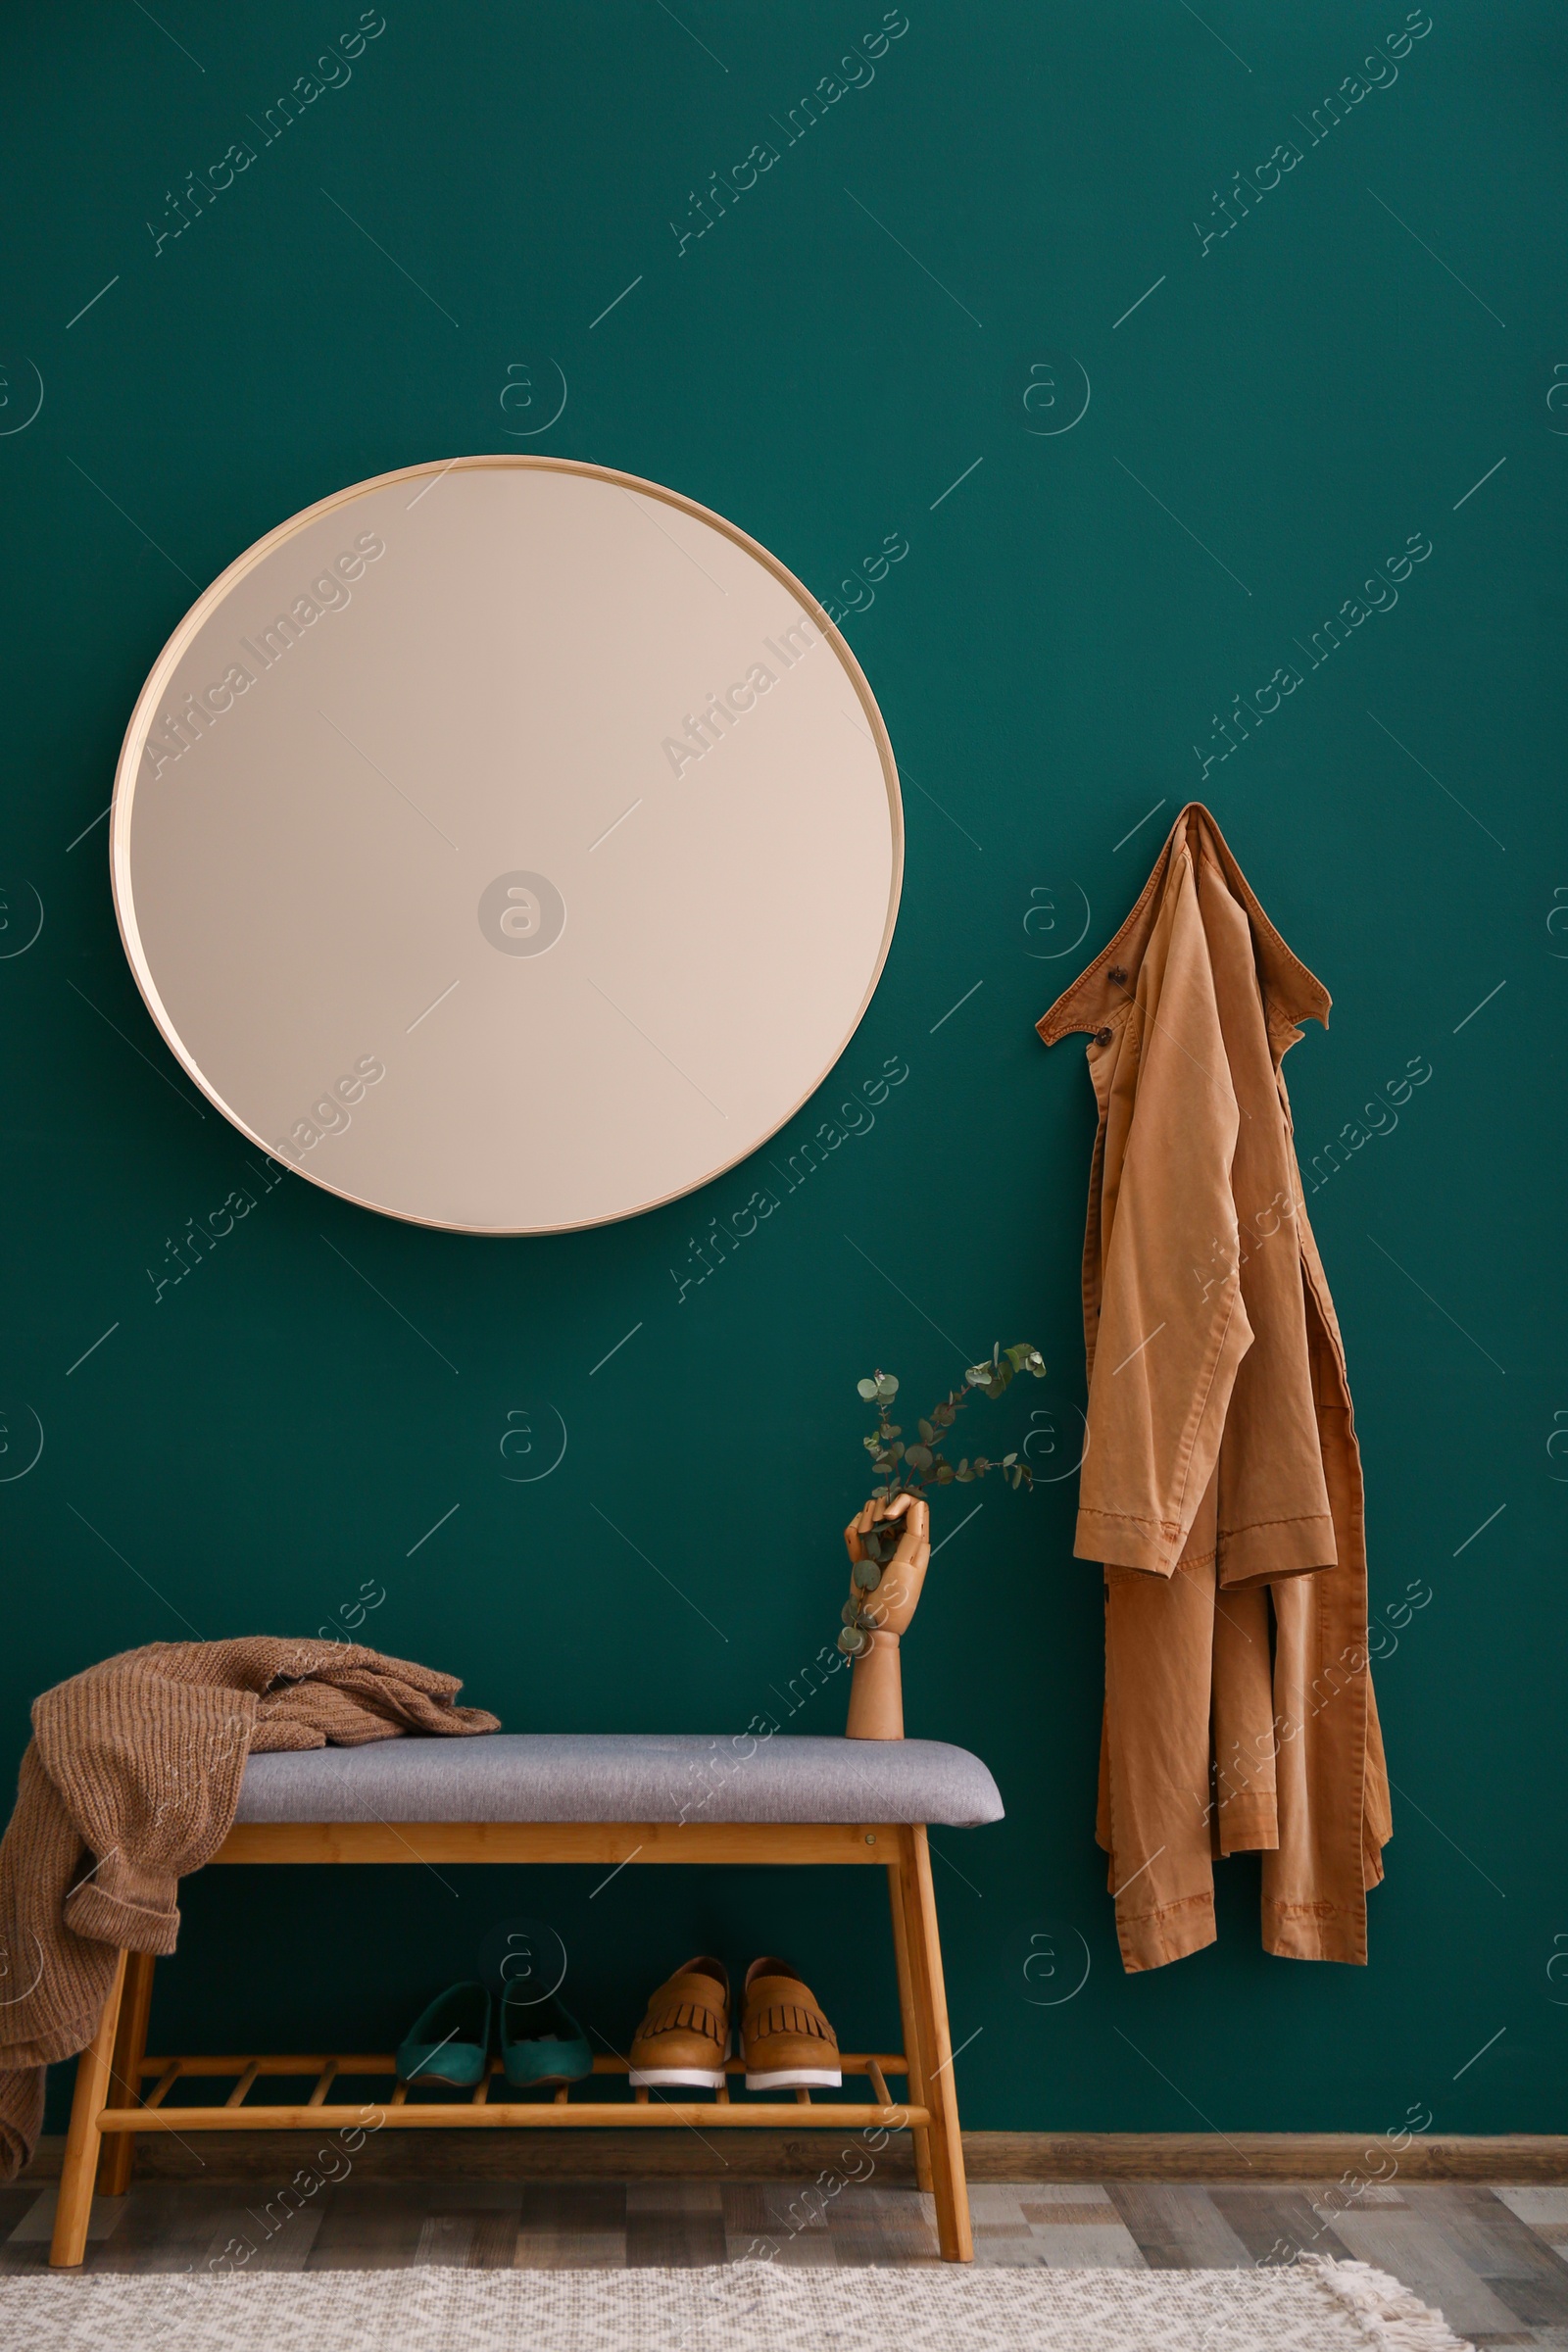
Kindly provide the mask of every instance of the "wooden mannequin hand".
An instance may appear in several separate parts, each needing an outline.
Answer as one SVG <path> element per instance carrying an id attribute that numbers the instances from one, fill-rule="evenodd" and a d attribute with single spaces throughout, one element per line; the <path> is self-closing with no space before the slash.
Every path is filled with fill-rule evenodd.
<path id="1" fill-rule="evenodd" d="M 873 1592 L 859 1596 L 865 1615 L 873 1619 L 879 1629 L 900 1636 L 907 1627 L 917 1606 L 930 1554 L 928 1505 L 922 1498 L 901 1493 L 890 1501 L 881 1496 L 868 1502 L 844 1531 L 852 1564 L 866 1557 L 861 1537 L 871 1526 L 904 1518 L 904 1531 L 892 1560 L 883 1568 L 881 1581 Z"/>

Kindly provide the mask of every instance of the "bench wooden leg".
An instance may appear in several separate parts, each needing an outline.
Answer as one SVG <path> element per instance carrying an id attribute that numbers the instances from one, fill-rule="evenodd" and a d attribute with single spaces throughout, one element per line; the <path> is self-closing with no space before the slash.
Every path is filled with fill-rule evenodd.
<path id="1" fill-rule="evenodd" d="M 931 2110 L 930 2158 L 940 2252 L 944 2260 L 965 2262 L 973 2260 L 973 2245 L 927 1834 L 923 1825 L 903 1832 L 902 1876 L 909 1968 L 927 2107 Z"/>
<path id="2" fill-rule="evenodd" d="M 920 2049 L 919 2028 L 913 1998 L 905 1910 L 904 1872 L 900 1863 L 888 1867 L 893 1935 L 903 2034 L 903 2046 L 907 2068 L 907 2093 L 909 2105 L 922 2106 L 926 2104 L 926 2086 Z M 912 2130 L 917 2188 L 930 2192 L 933 2184 L 928 2132 L 922 2127 Z"/>
<path id="3" fill-rule="evenodd" d="M 126 1953 L 119 1955 L 112 1984 L 93 2040 L 78 2058 L 74 2102 L 63 2165 L 50 2256 L 51 2267 L 79 2267 L 85 2250 L 101 2138 L 96 2120 L 106 2101 L 126 1971 Z"/>
<path id="4" fill-rule="evenodd" d="M 156 1955 L 130 1952 L 127 1959 L 106 2104 L 139 2105 L 141 2094 L 141 2063 L 145 2056 Z M 104 2135 L 98 2165 L 97 2193 L 117 2197 L 126 2194 L 129 2184 L 137 2135 L 126 2132 Z"/>

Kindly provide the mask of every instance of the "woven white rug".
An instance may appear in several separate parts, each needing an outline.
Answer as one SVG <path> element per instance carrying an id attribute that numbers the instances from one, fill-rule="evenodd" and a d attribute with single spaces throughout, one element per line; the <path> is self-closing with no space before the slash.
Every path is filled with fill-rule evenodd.
<path id="1" fill-rule="evenodd" d="M 1468 2352 L 1442 2320 L 1388 2275 L 1361 2264 L 1304 2260 L 1288 2268 L 1193 2272 L 1046 2269 L 787 2269 L 761 2262 L 701 2270 L 485 2271 L 443 2268 L 258 2275 L 233 2278 L 98 2274 L 0 2279 L 0 2343 L 32 2352 Z"/>

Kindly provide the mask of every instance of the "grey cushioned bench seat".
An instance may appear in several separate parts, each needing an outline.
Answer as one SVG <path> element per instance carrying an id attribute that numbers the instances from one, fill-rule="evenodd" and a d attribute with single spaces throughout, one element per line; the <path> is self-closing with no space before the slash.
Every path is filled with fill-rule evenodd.
<path id="1" fill-rule="evenodd" d="M 1003 1818 L 1003 1804 L 992 1775 L 976 1756 L 956 1746 L 931 1740 L 870 1741 L 832 1737 L 497 1734 L 466 1738 L 403 1737 L 363 1746 L 262 1753 L 247 1761 L 236 1819 L 239 1823 L 424 1822 L 665 1822 L 894 1823 L 976 1826 Z"/>

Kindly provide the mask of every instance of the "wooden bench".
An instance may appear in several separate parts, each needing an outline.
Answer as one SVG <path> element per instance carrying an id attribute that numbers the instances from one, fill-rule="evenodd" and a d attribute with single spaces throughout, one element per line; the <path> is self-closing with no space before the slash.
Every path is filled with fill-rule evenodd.
<path id="1" fill-rule="evenodd" d="M 628 2070 L 622 2057 L 596 2058 L 593 2082 L 531 2100 L 490 2097 L 497 2071 L 463 2100 L 411 2099 L 400 2084 L 370 2108 L 374 2129 L 764 2128 L 912 2131 L 918 2185 L 933 2192 L 942 2258 L 970 2261 L 972 2244 L 926 1824 L 972 1827 L 1003 1815 L 991 1774 L 967 1751 L 929 1740 L 498 1734 L 471 1740 L 402 1739 L 366 1746 L 255 1756 L 248 1762 L 236 1823 L 214 1860 L 219 1864 L 400 1863 L 855 1865 L 887 1871 L 904 2051 L 843 2054 L 843 2073 L 870 2086 L 861 2102 L 794 2093 L 732 2099 L 729 2082 L 710 2099 L 603 2095 Z M 137 2135 L 156 2132 L 365 2130 L 367 2106 L 332 2101 L 333 2085 L 355 2078 L 395 2078 L 395 2061 L 384 2052 L 149 2057 L 146 2049 L 154 1959 L 122 1953 L 95 2038 L 79 2059 L 50 2259 L 58 2267 L 81 2264 L 94 2193 L 125 2194 Z M 176 2082 L 233 2080 L 220 2104 L 168 2104 Z M 287 2105 L 252 2099 L 258 2082 L 291 2079 L 314 2086 Z M 888 2077 L 906 2081 L 906 2100 L 892 2098 Z"/>

